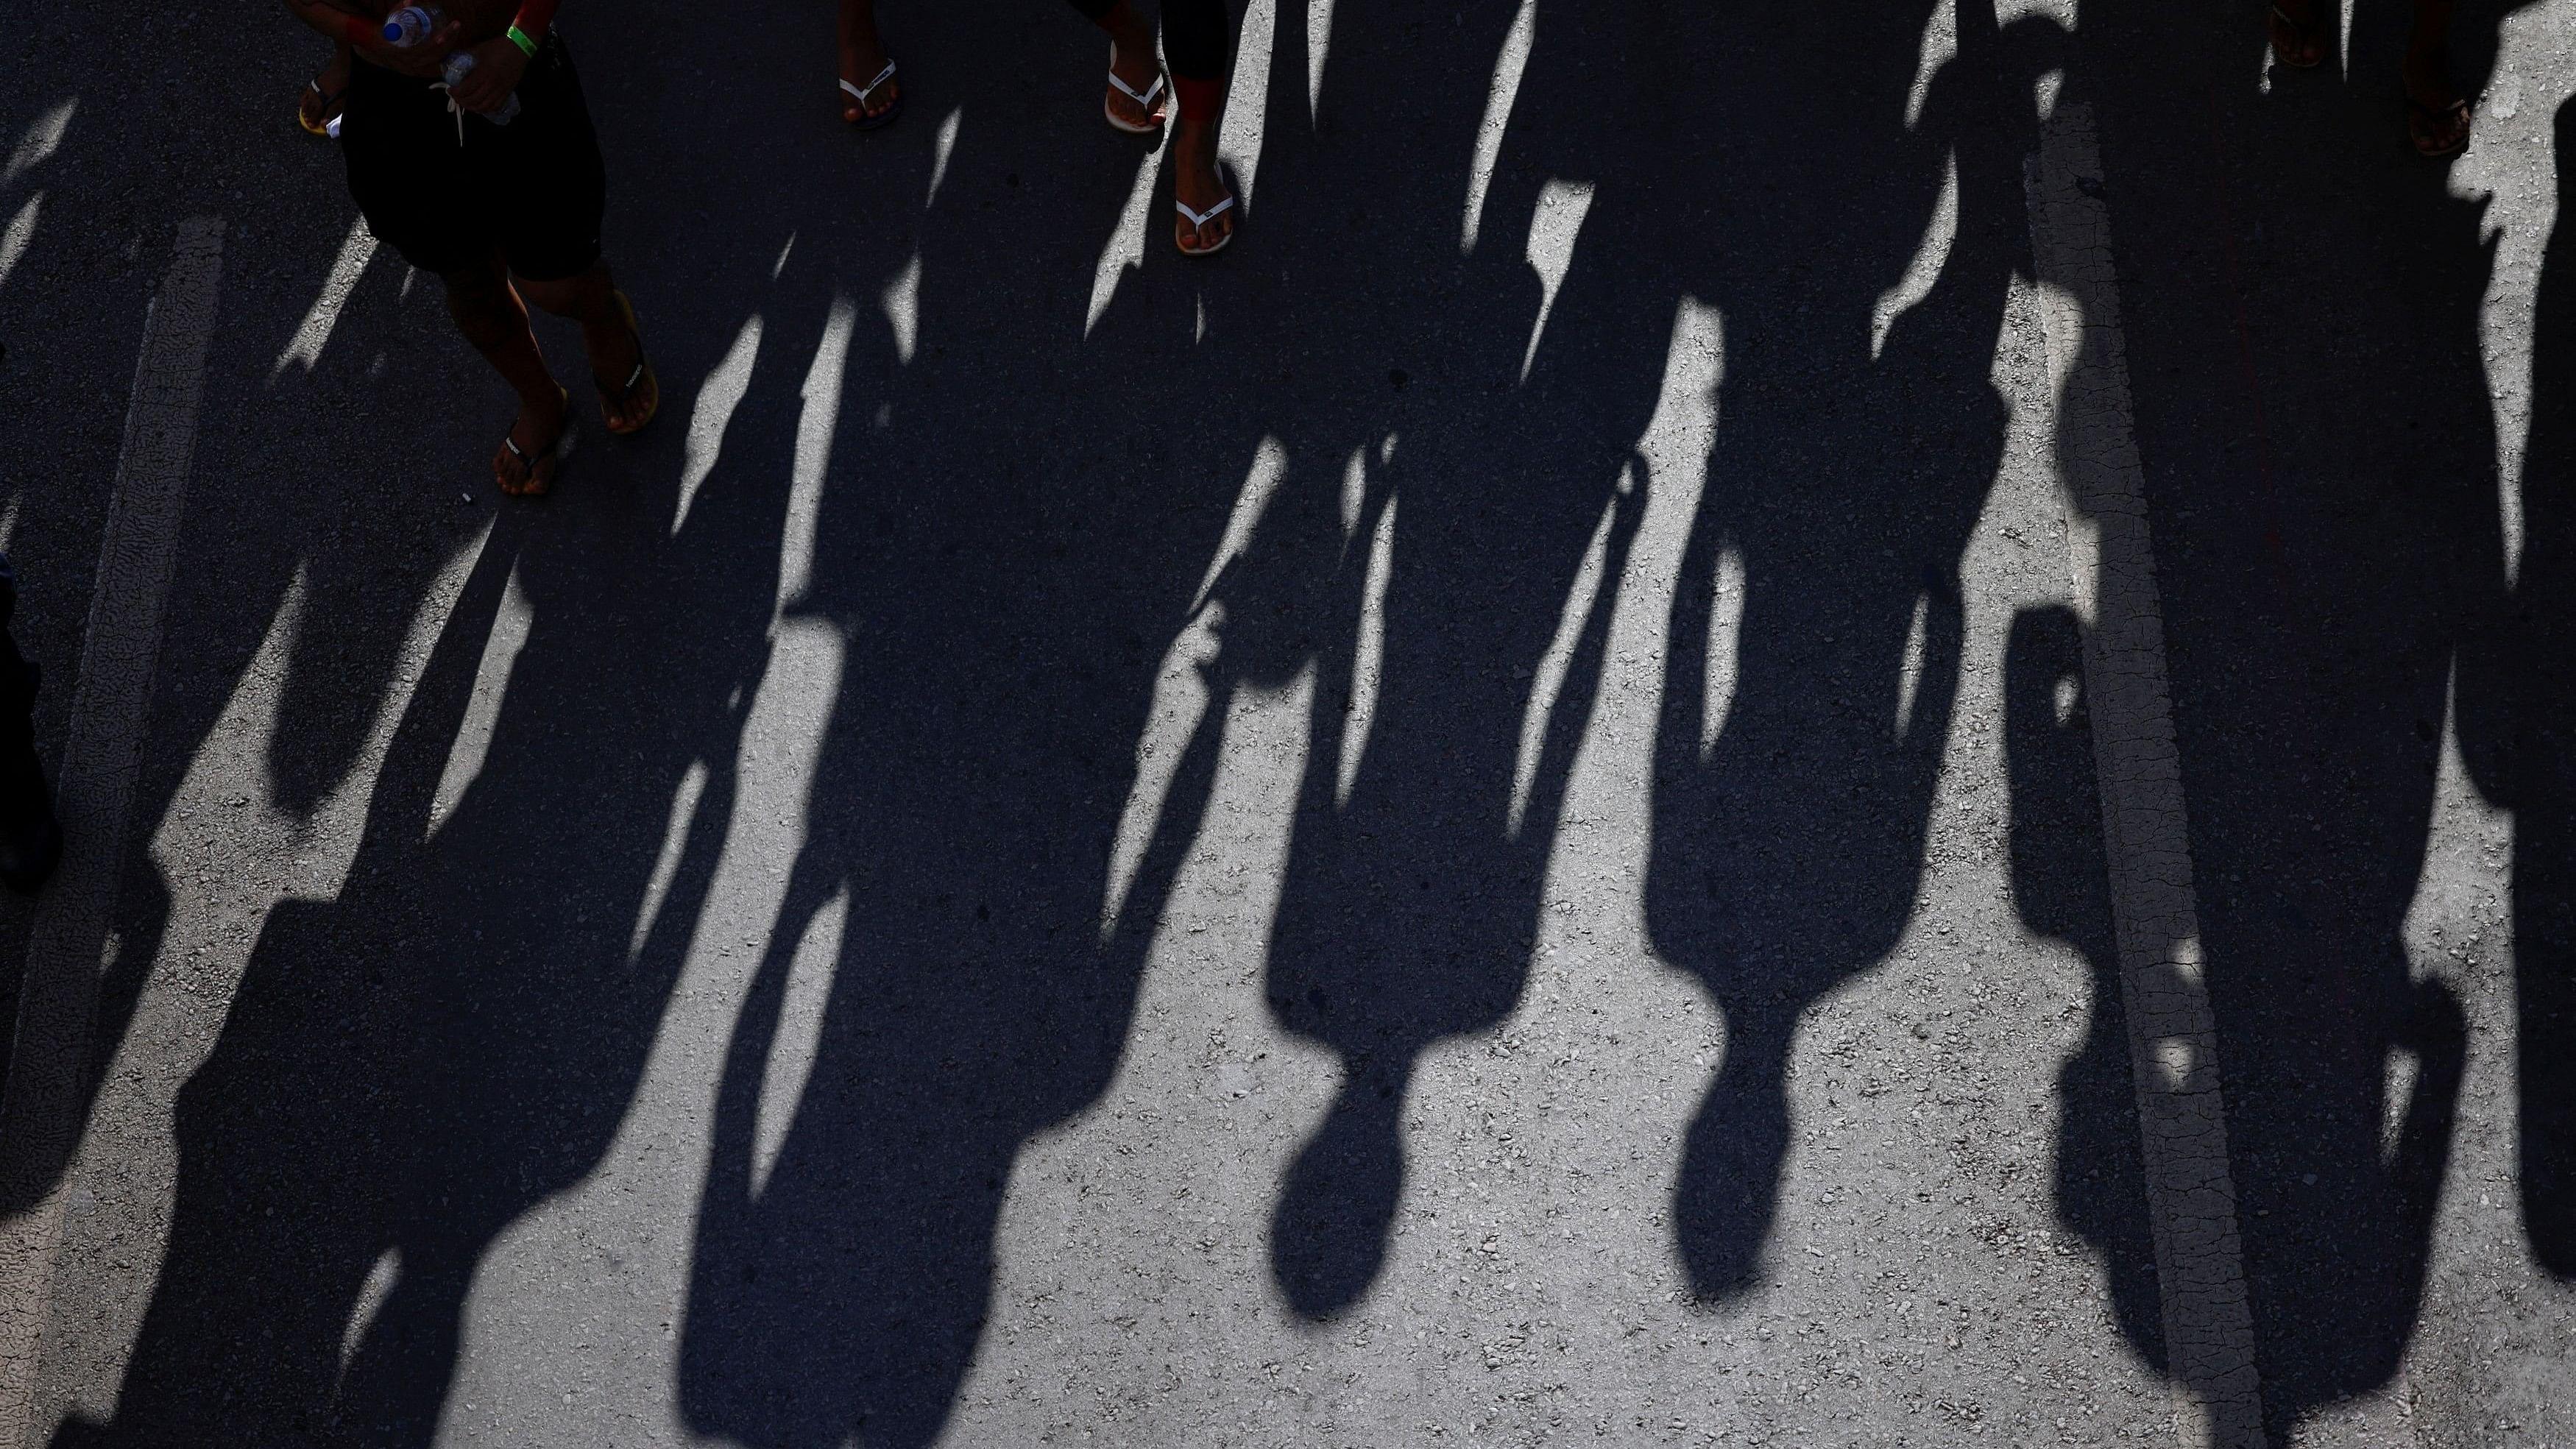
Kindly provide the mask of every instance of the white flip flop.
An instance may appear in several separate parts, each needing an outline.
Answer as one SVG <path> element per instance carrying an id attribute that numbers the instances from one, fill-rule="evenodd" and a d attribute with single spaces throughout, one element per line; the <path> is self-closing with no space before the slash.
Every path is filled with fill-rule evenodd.
<path id="1" fill-rule="evenodd" d="M 1174 203 L 1177 213 L 1191 223 L 1193 240 L 1197 237 L 1206 223 L 1235 207 L 1235 196 L 1230 192 L 1226 197 L 1204 212 L 1195 211 L 1175 197 Z M 1176 236 L 1174 245 L 1183 255 L 1193 257 L 1207 257 L 1221 251 L 1234 240 L 1235 230 L 1230 228 L 1226 234 L 1213 245 L 1195 249 L 1180 246 Z"/>
<path id="2" fill-rule="evenodd" d="M 838 80 L 839 88 L 854 99 L 861 114 L 857 120 L 844 120 L 855 130 L 873 130 L 892 123 L 903 109 L 903 98 L 899 95 L 885 111 L 872 116 L 866 112 L 868 98 L 895 76 L 897 66 L 890 58 L 885 66 L 864 89 L 845 79 Z"/>
<path id="3" fill-rule="evenodd" d="M 1103 104 L 1104 115 L 1111 126 L 1124 133 L 1141 135 L 1158 133 L 1163 127 L 1164 114 L 1156 109 L 1156 98 L 1166 90 L 1166 78 L 1159 70 L 1153 84 L 1141 92 L 1130 86 L 1111 69 L 1108 78 L 1110 86 L 1134 101 L 1151 119 L 1147 124 L 1140 125 L 1128 123 L 1120 118 L 1105 96 Z"/>

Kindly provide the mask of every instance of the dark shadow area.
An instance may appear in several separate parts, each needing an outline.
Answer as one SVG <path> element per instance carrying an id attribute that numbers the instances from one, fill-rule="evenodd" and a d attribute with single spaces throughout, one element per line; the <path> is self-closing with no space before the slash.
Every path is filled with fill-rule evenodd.
<path id="1" fill-rule="evenodd" d="M 627 1110 L 711 885 L 732 808 L 744 706 L 763 682 L 802 381 L 834 289 L 828 267 L 771 272 L 780 246 L 822 199 L 741 236 L 722 223 L 674 256 L 613 201 L 610 248 L 643 304 L 667 390 L 664 421 L 644 439 L 603 443 L 595 416 L 556 499 L 492 511 L 486 459 L 509 408 L 445 322 L 434 283 L 380 257 L 354 295 L 333 346 L 383 347 L 374 362 L 333 366 L 342 395 L 302 396 L 293 370 L 256 406 L 236 374 L 250 416 L 323 419 L 301 437 L 331 457 L 213 428 L 201 445 L 187 556 L 234 563 L 182 573 L 173 618 L 199 606 L 223 628 L 174 632 L 160 738 L 178 740 L 137 815 L 146 835 L 295 579 L 303 620 L 266 704 L 279 721 L 266 805 L 305 811 L 353 766 L 397 677 L 411 692 L 369 793 L 353 862 L 330 900 L 288 898 L 271 911 L 209 1053 L 176 1103 L 178 1174 L 168 1248 L 110 1424 L 67 1424 L 58 1443 L 428 1443 L 446 1406 L 468 1286 L 500 1231 L 594 1171 Z M 673 523 L 692 398 L 745 313 L 766 310 L 770 335 L 685 523 Z M 451 813 L 432 816 L 498 617 L 514 595 L 525 612 L 524 643 L 482 710 L 491 727 L 479 768 Z M 728 185 L 724 157 L 679 146 L 599 98 L 613 175 L 644 172 L 631 158 L 667 150 L 663 184 L 714 203 Z M 399 658 L 424 592 L 462 542 L 472 563 L 426 661 Z M 257 388 L 302 309 L 247 303 L 221 356 L 249 355 Z M 349 212 L 333 168 L 311 179 L 321 270 L 327 270 Z M 377 443 L 386 396 L 455 398 Z M 147 964 L 170 896 L 128 893 Z M 583 386 L 578 349 L 546 330 L 561 376 Z M 445 524 L 470 488 L 491 532 Z M 705 781 L 692 814 L 671 818 L 692 775 Z M 650 893 L 660 902 L 649 933 L 632 938 Z M 726 265 L 692 272 L 692 248 Z"/>
<path id="2" fill-rule="evenodd" d="M 2073 946 L 2089 967 L 2091 1007 L 2084 1044 L 2059 1072 L 2061 1123 L 2055 1188 L 2059 1218 L 2100 1255 L 2114 1318 L 2151 1365 L 2165 1367 L 2161 1305 L 2142 1163 L 2131 1053 L 2115 940 L 2092 721 L 2084 690 L 2083 625 L 2071 609 L 2028 609 L 2015 617 L 2005 662 L 2005 754 L 2012 805 L 2010 845 L 2014 903 L 2029 930 Z"/>
<path id="3" fill-rule="evenodd" d="M 58 150 L 0 195 L 0 222 L 29 196 L 43 194 L 29 244 L 0 297 L 0 377 L 13 427 L 0 434 L 0 482 L 22 491 L 12 551 L 28 578 L 23 643 L 47 665 L 37 722 L 40 747 L 59 754 L 145 310 L 168 265 L 175 221 L 199 213 L 226 219 L 223 280 L 188 494 L 183 552 L 169 598 L 150 740 L 129 819 L 114 952 L 91 1037 L 96 1070 L 115 1057 L 182 891 L 147 848 L 200 748 L 238 692 L 276 697 L 278 726 L 260 803 L 307 822 L 351 774 L 385 699 L 399 689 L 400 656 L 431 582 L 491 517 L 486 455 L 510 416 L 505 394 L 449 330 L 435 278 L 412 278 L 390 249 L 378 249 L 341 308 L 318 363 L 283 357 L 332 272 L 354 219 L 336 147 L 294 129 L 293 98 L 328 50 L 273 5 L 234 20 L 187 12 L 153 21 L 67 10 L 29 29 L 36 62 L 60 84 L 12 99 L 0 135 L 6 149 L 65 99 L 74 104 Z M 0 1020 L 15 1020 L 14 985 L 27 960 L 21 903 L 0 903 Z M 225 74 L 244 105 L 189 105 L 161 80 L 196 69 Z M 277 676 L 255 679 L 250 666 L 289 597 L 302 601 Z M 63 1166 L 9 1175 L 9 1193 L 40 1191 Z M 195 883 L 223 895 L 242 882 L 226 869 Z M 144 132 L 166 150 L 138 151 Z"/>
<path id="4" fill-rule="evenodd" d="M 1325 1318 L 1353 1305 L 1378 1277 L 1406 1177 L 1399 1123 L 1420 1056 L 1441 1039 L 1494 1028 L 1512 1011 L 1526 981 L 1565 775 L 1596 689 L 1616 584 L 1644 512 L 1634 449 L 1653 405 L 1676 293 L 1654 248 L 1635 256 L 1588 218 L 1534 355 L 1528 351 L 1541 293 L 1526 244 L 1546 181 L 1609 182 L 1616 136 L 1635 116 L 1606 98 L 1637 34 L 1624 22 L 1546 12 L 1514 113 L 1551 119 L 1503 149 L 1482 202 L 1475 249 L 1462 248 L 1466 170 L 1511 8 L 1487 6 L 1464 28 L 1417 10 L 1355 10 L 1336 16 L 1325 114 L 1362 113 L 1369 97 L 1408 97 L 1369 126 L 1310 125 L 1294 89 L 1274 88 L 1268 180 L 1290 199 L 1272 221 L 1304 258 L 1280 284 L 1254 294 L 1261 345 L 1307 357 L 1273 422 L 1291 465 L 1248 560 L 1215 593 L 1228 623 L 1221 696 L 1237 683 L 1276 687 L 1313 670 L 1311 725 L 1264 987 L 1276 1020 L 1341 1059 L 1342 1090 L 1289 1168 L 1271 1224 L 1271 1267 L 1280 1292 L 1300 1315 Z M 1419 204 L 1346 219 L 1306 199 L 1410 194 Z M 1349 302 L 1324 319 L 1301 316 L 1295 299 L 1308 288 Z M 1587 613 L 1569 614 L 1588 552 L 1599 590 Z M 1562 637 L 1555 697 L 1539 700 L 1538 666 Z M 1699 205 L 1702 179 L 1674 177 L 1674 205 Z M 1351 465 L 1366 469 L 1359 508 L 1341 499 Z"/>
<path id="5" fill-rule="evenodd" d="M 2576 197 L 2563 176 L 2576 151 L 2576 103 L 2569 103 L 2553 119 L 2561 171 L 2559 224 L 2546 250 L 2534 321 L 2531 431 L 2522 484 L 2525 529 L 2518 578 L 2474 667 L 2464 660 L 2458 687 L 2462 740 L 2476 782 L 2487 797 L 2515 811 L 2511 941 L 2516 974 L 2519 1177 L 2523 1225 L 2539 1265 L 2559 1279 L 2576 1279 L 2576 672 L 2576 504 L 2576 361 L 2576 238 L 2563 220 Z"/>
<path id="6" fill-rule="evenodd" d="M 1774 1218 L 1789 1132 L 1783 1074 L 1802 1013 L 1890 951 L 1914 909 L 1932 789 L 1948 729 L 1960 658 L 1959 560 L 2001 456 L 2005 411 L 1988 375 L 2012 275 L 2030 271 L 2020 169 L 2036 138 L 2031 84 L 2063 49 L 2055 22 L 2023 21 L 1999 31 L 1990 7 L 1960 6 L 1957 56 L 1935 74 L 1916 129 L 1899 130 L 1924 31 L 1921 14 L 1864 4 L 1700 18 L 1674 27 L 1705 48 L 1693 105 L 1676 115 L 1677 158 L 1728 180 L 1705 231 L 1715 242 L 1691 260 L 1692 290 L 1722 309 L 1728 337 L 1715 452 L 1682 567 L 1667 655 L 1646 918 L 1659 954 L 1697 974 L 1726 1012 L 1727 1050 L 1686 1142 L 1673 1208 L 1682 1255 L 1697 1293 L 1719 1299 L 1751 1289 Z M 1956 166 L 1958 232 L 1931 288 L 1876 344 L 1871 305 L 1903 275 L 1923 238 L 1949 163 Z M 1741 622 L 1723 722 L 1709 739 L 1710 641 L 1723 558 L 1741 562 Z M 1616 235 L 1655 225 L 1644 211 L 1604 219 Z"/>
<path id="7" fill-rule="evenodd" d="M 316 200 L 260 219 L 214 388 L 236 418 L 204 439 L 173 643 L 137 836 L 164 813 L 292 592 L 262 805 L 317 815 L 363 761 L 379 702 L 410 688 L 345 885 L 277 907 L 178 1111 L 176 1224 L 111 1425 L 67 1428 L 68 1444 L 428 1443 L 448 1407 L 468 1287 L 503 1232 L 605 1159 L 686 973 L 744 993 L 721 1060 L 673 1347 L 685 1428 L 761 1449 L 934 1442 L 986 1335 L 1003 1198 L 1027 1143 L 1100 1101 L 1128 1044 L 1148 948 L 1208 811 L 1236 692 L 1311 689 L 1284 880 L 1261 986 L 1277 1022 L 1339 1058 L 1344 1086 L 1279 1186 L 1265 1291 L 1328 1321 L 1377 1283 L 1407 1184 L 1401 1114 L 1426 1051 L 1505 1021 L 1524 991 L 1570 767 L 1602 685 L 1614 606 L 1653 500 L 1687 496 L 1652 758 L 1648 932 L 1726 1011 L 1727 1053 L 1680 1151 L 1672 1230 L 1701 1300 L 1754 1289 L 1790 1144 L 1784 1075 L 1803 1013 L 1882 962 L 1912 915 L 1963 650 L 1960 563 L 2007 439 L 1991 368 L 2014 278 L 2031 274 L 2022 174 L 2047 71 L 2101 115 L 2120 254 L 2266 1388 L 2278 1426 L 2385 1381 L 2412 1327 L 2462 1051 L 2457 1009 L 2410 978 L 2398 932 L 2417 876 L 2450 661 L 2493 606 L 2493 442 L 2474 331 L 2486 264 L 2475 213 L 2409 154 L 2393 101 L 2249 75 L 2258 27 L 2216 0 L 2088 5 L 2082 37 L 1964 0 L 1953 57 L 1907 121 L 1928 6 L 1545 7 L 1471 248 L 1461 211 L 1513 5 L 1341 5 L 1314 108 L 1299 15 L 1279 17 L 1249 220 L 1221 260 L 1174 253 L 1168 176 L 1153 186 L 1140 258 L 1085 327 L 1144 149 L 1099 124 L 1099 38 L 1062 5 L 887 8 L 908 115 L 862 138 L 836 120 L 829 8 L 767 1 L 566 19 L 609 156 L 612 258 L 641 306 L 667 397 L 656 432 L 630 446 L 590 434 L 557 499 L 490 515 L 485 459 L 508 412 L 420 280 L 381 256 L 355 292 L 323 368 L 270 371 L 347 231 L 338 161 L 318 142 L 271 166 Z M 2054 609 L 2016 620 L 2007 667 L 2013 883 L 2022 918 L 2091 966 L 2095 1015 L 2062 1085 L 2061 1217 L 2105 1257 L 2118 1321 L 2150 1362 L 2163 1359 L 2075 618 Z M 2568 1069 L 2541 1050 L 2576 1004 L 2569 952 L 2566 554 L 2563 285 L 2546 291 L 2523 585 L 2472 762 L 2519 798 L 2527 1213 L 2553 1272 L 2576 1259 Z M 1194 629 L 1217 645 L 1112 927 L 1101 926 L 1164 661 Z M 517 596 L 528 623 L 477 778 L 444 819 L 431 814 L 493 630 Z M 182 892 L 133 870 L 99 1052 L 114 1052 Z M 1595 188 L 1548 318 L 1526 244 L 1551 182 Z M 1871 310 L 1905 276 L 1954 173 L 1958 227 L 1927 291 L 1882 329 Z M 401 645 L 457 550 L 480 547 L 423 667 Z M 1712 399 L 1673 385 L 1679 319 L 1717 314 Z M 222 138 L 262 157 L 302 142 L 224 107 Z M 800 949 L 835 919 L 820 1006 L 800 1005 Z M 780 1125 L 770 1079 L 811 1028 L 811 1067 Z M 260 70 L 278 129 L 314 47 Z M 1711 454 L 1655 420 L 1704 401 L 1718 420 Z M 701 385 L 740 347 L 739 404 L 700 413 Z M 728 849 L 739 821 L 794 836 L 770 855 Z M 410 430 L 385 426 L 385 398 L 443 400 Z M 2386 1100 L 2395 1050 L 2417 1064 L 2407 1100 Z M 583 366 L 555 330 L 542 334 L 581 397 Z M 778 771 L 818 740 L 811 780 Z"/>
<path id="8" fill-rule="evenodd" d="M 2271 71 L 2268 93 L 2255 85 L 2264 37 L 2260 11 L 2213 3 L 2087 6 L 2084 39 L 2103 148 L 2190 828 L 2189 839 L 2226 1096 L 2231 1162 L 2269 1432 L 2284 1439 L 2316 1410 L 2377 1391 L 2397 1372 L 2421 1311 L 2435 1204 L 2448 1158 L 2466 1028 L 2448 988 L 2410 965 L 2403 930 L 2424 857 L 2453 664 L 2485 634 L 2499 579 L 2496 434 L 2481 359 L 2478 322 L 2492 257 L 2476 203 L 2449 195 L 2446 168 L 2412 152 L 2397 75 L 2408 10 L 2398 3 L 2358 6 L 2349 73 Z M 2454 81 L 2477 96 L 2494 58 L 2496 6 L 2463 6 L 2453 29 Z"/>

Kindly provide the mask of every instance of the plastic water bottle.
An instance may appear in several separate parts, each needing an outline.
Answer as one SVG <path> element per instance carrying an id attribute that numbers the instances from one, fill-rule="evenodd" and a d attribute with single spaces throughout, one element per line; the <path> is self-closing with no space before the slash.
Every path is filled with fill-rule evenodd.
<path id="1" fill-rule="evenodd" d="M 475 68 L 473 57 L 468 53 L 460 51 L 449 55 L 443 66 L 443 77 L 451 89 L 462 82 Z M 483 116 L 494 125 L 506 126 L 512 122 L 520 112 L 520 99 L 514 92 L 506 97 L 497 109 Z"/>
<path id="2" fill-rule="evenodd" d="M 387 43 L 398 48 L 409 48 L 420 44 L 444 25 L 446 17 L 437 6 L 409 5 L 397 10 L 385 20 L 382 32 Z"/>

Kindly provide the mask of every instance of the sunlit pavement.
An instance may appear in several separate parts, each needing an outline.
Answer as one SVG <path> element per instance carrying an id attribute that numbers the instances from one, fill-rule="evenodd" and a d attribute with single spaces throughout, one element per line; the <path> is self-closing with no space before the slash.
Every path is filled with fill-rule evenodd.
<path id="1" fill-rule="evenodd" d="M 0 77 L 0 521 L 75 853 L 46 899 L 0 907 L 10 1047 L 0 1174 L 0 1445 L 227 1445 L 2576 1444 L 2576 709 L 2568 310 L 2555 153 L 2576 88 L 2576 0 L 2459 15 L 2454 64 L 2480 100 L 2474 145 L 2451 163 L 2412 156 L 2395 76 L 2406 8 L 2368 3 L 2318 72 L 2266 66 L 2260 5 L 2093 0 L 1656 8 L 1252 2 L 1225 134 L 1244 230 L 1212 263 L 1173 253 L 1161 154 L 1097 124 L 1098 42 L 1065 7 L 884 6 L 910 108 L 881 134 L 836 123 L 827 7 L 575 5 L 565 21 L 610 159 L 610 257 L 640 305 L 666 402 L 643 439 L 587 428 L 554 499 L 504 501 L 488 480 L 507 397 L 447 328 L 439 291 L 357 226 L 334 153 L 289 116 L 321 48 L 275 12 L 37 4 Z M 549 356 L 587 404 L 577 336 L 551 327 Z"/>

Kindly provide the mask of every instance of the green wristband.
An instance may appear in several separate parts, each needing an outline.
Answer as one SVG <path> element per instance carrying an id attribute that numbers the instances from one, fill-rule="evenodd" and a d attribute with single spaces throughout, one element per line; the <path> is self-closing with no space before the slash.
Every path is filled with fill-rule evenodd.
<path id="1" fill-rule="evenodd" d="M 515 22 L 506 30 L 506 36 L 528 57 L 533 59 L 538 49 L 538 42 L 530 38 Z"/>

